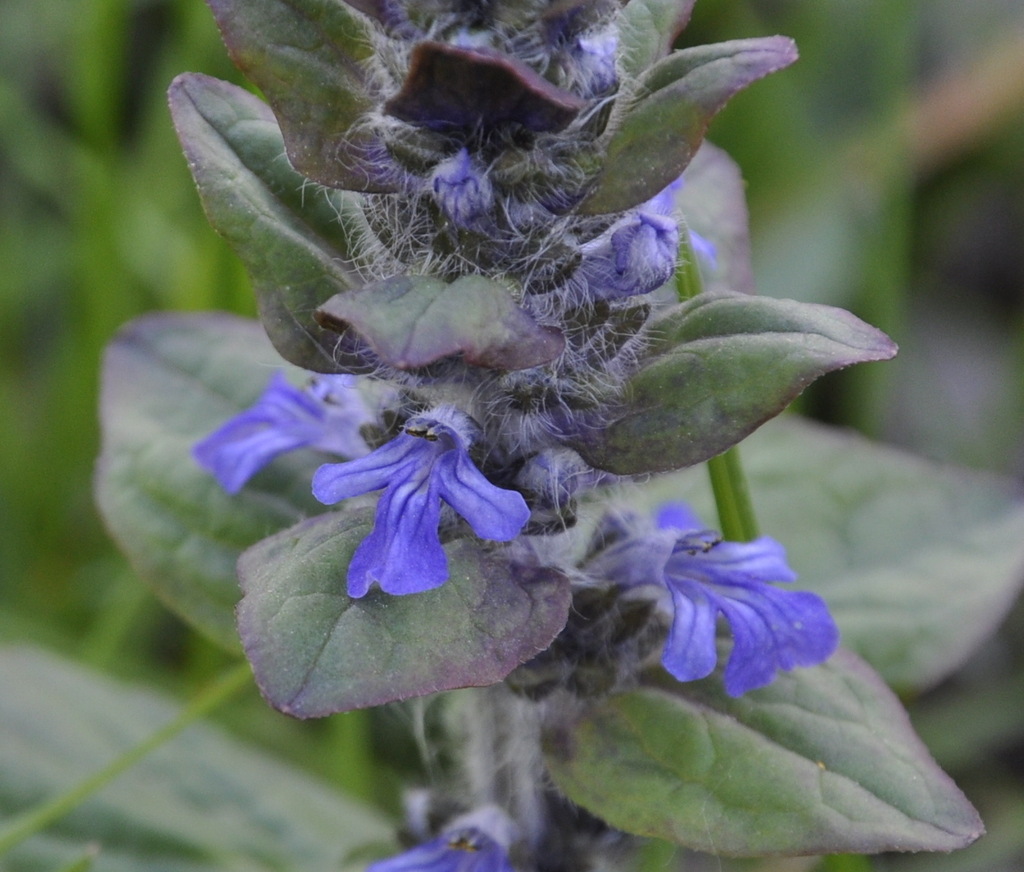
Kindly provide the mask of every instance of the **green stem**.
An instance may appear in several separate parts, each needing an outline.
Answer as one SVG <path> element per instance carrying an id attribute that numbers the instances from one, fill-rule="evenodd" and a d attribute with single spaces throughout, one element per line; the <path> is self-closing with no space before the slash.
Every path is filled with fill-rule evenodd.
<path id="1" fill-rule="evenodd" d="M 759 530 L 737 446 L 733 446 L 724 453 L 709 460 L 707 465 L 718 514 L 721 533 L 728 541 L 750 541 L 758 537 Z M 693 249 L 689 232 L 684 221 L 679 219 L 681 264 L 676 273 L 675 281 L 678 300 L 685 302 L 704 292 L 704 287 L 697 257 Z"/>
<path id="2" fill-rule="evenodd" d="M 726 540 L 743 542 L 755 540 L 759 535 L 759 529 L 745 476 L 741 464 L 738 448 L 734 446 L 722 454 L 709 460 L 707 465 L 719 517 L 720 531 Z"/>
<path id="3" fill-rule="evenodd" d="M 69 813 L 88 798 L 153 751 L 232 696 L 251 681 L 251 673 L 248 663 L 242 663 L 230 670 L 185 707 L 175 719 L 123 754 L 106 767 L 90 775 L 66 792 L 31 809 L 9 822 L 0 832 L 0 856 Z"/>

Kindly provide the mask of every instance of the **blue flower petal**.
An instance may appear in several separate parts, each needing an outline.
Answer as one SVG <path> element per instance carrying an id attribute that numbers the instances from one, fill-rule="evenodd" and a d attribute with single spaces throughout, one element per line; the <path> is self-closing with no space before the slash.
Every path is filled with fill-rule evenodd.
<path id="1" fill-rule="evenodd" d="M 487 540 L 506 541 L 514 539 L 529 519 L 530 511 L 522 495 L 517 492 L 500 488 L 490 483 L 474 465 L 465 452 L 456 451 L 445 454 L 438 462 L 435 474 L 438 481 L 440 497 L 469 522 L 476 535 Z"/>
<path id="2" fill-rule="evenodd" d="M 770 582 L 791 582 L 796 580 L 797 576 L 787 563 L 784 547 L 771 537 L 762 537 L 754 541 L 745 543 L 723 541 L 696 554 L 685 546 L 689 537 L 684 537 L 664 569 L 666 578 L 677 577 L 691 578 L 709 584 L 742 587 Z"/>
<path id="3" fill-rule="evenodd" d="M 674 609 L 673 624 L 662 662 L 672 674 L 684 681 L 716 660 L 713 624 L 719 611 L 726 618 L 735 642 L 724 675 L 726 692 L 735 697 L 771 682 L 777 670 L 819 664 L 833 653 L 838 643 L 838 632 L 824 602 L 816 594 L 778 589 L 773 583 L 794 581 L 796 576 L 786 562 L 783 546 L 768 536 L 748 543 L 720 542 L 702 551 L 677 547 L 664 569 L 665 582 L 672 594 Z"/>
<path id="4" fill-rule="evenodd" d="M 673 619 L 662 657 L 663 666 L 679 681 L 689 681 L 704 678 L 714 670 L 717 660 L 715 639 L 717 608 L 715 603 L 698 584 L 676 585 L 671 590 L 673 609 Z"/>
<path id="5" fill-rule="evenodd" d="M 629 515 L 618 524 L 619 534 L 588 563 L 588 569 L 627 588 L 657 584 L 669 593 L 661 601 L 671 604 L 671 625 L 661 659 L 665 669 L 682 682 L 709 676 L 717 663 L 716 626 L 720 614 L 729 625 L 734 643 L 724 674 L 726 692 L 735 697 L 771 682 L 777 671 L 819 664 L 832 655 L 838 643 L 838 631 L 824 601 L 814 593 L 783 590 L 775 585 L 797 579 L 787 562 L 783 546 L 768 536 L 749 542 L 726 542 L 705 528 L 689 506 L 675 502 L 661 508 L 655 525 Z"/>
<path id="6" fill-rule="evenodd" d="M 514 872 L 504 847 L 477 827 L 464 827 L 449 832 L 398 855 L 372 864 L 367 867 L 367 872 Z"/>
<path id="7" fill-rule="evenodd" d="M 417 471 L 429 466 L 429 446 L 421 439 L 404 433 L 364 457 L 343 463 L 326 464 L 318 468 L 312 479 L 312 492 L 316 499 L 327 505 L 384 488 L 391 482 L 417 476 Z"/>
<path id="8" fill-rule="evenodd" d="M 441 585 L 448 578 L 448 566 L 438 533 L 442 499 L 466 519 L 479 537 L 504 541 L 515 538 L 531 514 L 521 494 L 493 486 L 473 464 L 468 454 L 470 420 L 450 407 L 443 407 L 410 420 L 404 433 L 367 456 L 346 463 L 323 465 L 313 477 L 313 492 L 317 499 L 328 504 L 383 488 L 376 512 L 373 531 L 357 548 L 348 570 L 348 592 L 351 597 L 364 596 L 375 581 L 387 593 L 401 595 L 426 591 Z"/>
<path id="9" fill-rule="evenodd" d="M 790 670 L 799 666 L 811 666 L 822 662 L 834 652 L 838 644 L 839 634 L 823 600 L 813 593 L 782 590 L 766 584 L 756 589 L 747 589 L 743 595 L 719 598 L 719 606 L 729 622 L 735 642 L 724 673 L 725 689 L 732 697 L 771 683 L 777 669 Z"/>
<path id="10" fill-rule="evenodd" d="M 212 474 L 226 491 L 233 494 L 238 492 L 252 476 L 279 455 L 299 448 L 312 447 L 352 457 L 365 453 L 367 449 L 359 433 L 359 427 L 371 417 L 355 388 L 349 383 L 331 383 L 329 398 L 317 381 L 310 389 L 301 390 L 291 385 L 281 372 L 274 374 L 264 391 L 253 406 L 234 417 L 193 447 L 193 457 L 200 466 Z"/>
<path id="11" fill-rule="evenodd" d="M 373 530 L 357 549 L 348 570 L 348 594 L 355 598 L 365 595 L 375 580 L 386 593 L 399 595 L 422 592 L 441 586 L 448 578 L 448 563 L 437 534 L 440 517 L 440 499 L 430 478 L 401 480 L 385 490 L 378 504 Z"/>
<path id="12" fill-rule="evenodd" d="M 689 532 L 702 529 L 703 523 L 694 510 L 687 504 L 678 502 L 664 504 L 656 514 L 656 524 L 659 529 L 672 529 Z"/>

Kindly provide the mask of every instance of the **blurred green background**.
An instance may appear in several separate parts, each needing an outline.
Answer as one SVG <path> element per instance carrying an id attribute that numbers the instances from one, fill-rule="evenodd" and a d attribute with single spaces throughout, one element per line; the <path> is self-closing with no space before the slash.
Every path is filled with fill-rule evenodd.
<path id="1" fill-rule="evenodd" d="M 704 42 L 780 32 L 798 39 L 801 63 L 739 95 L 712 125 L 710 138 L 736 156 L 748 180 L 757 277 L 763 293 L 845 306 L 889 332 L 903 348 L 898 361 L 828 378 L 801 400 L 802 412 L 905 446 L 931 458 L 1021 478 L 1024 463 L 1024 6 L 1016 0 L 700 0 L 684 42 Z M 97 668 L 187 697 L 232 660 L 167 613 L 111 546 L 92 505 L 91 476 L 97 449 L 97 375 L 103 346 L 122 322 L 152 309 L 254 309 L 246 278 L 233 256 L 207 226 L 168 119 L 164 93 L 175 73 L 191 69 L 239 82 L 201 0 L 2 0 L 0 7 L 0 641 L 37 643 Z M 1024 868 L 1024 614 L 1019 606 L 1000 632 L 956 677 L 909 705 L 922 736 L 984 814 L 991 834 L 975 846 L 951 857 L 879 858 L 854 868 L 1015 871 Z M 386 745 L 403 724 L 379 716 L 372 730 L 365 716 L 299 724 L 267 710 L 253 692 L 218 714 L 235 730 L 345 788 L 388 805 L 395 799 L 393 780 L 376 778 L 352 749 Z"/>

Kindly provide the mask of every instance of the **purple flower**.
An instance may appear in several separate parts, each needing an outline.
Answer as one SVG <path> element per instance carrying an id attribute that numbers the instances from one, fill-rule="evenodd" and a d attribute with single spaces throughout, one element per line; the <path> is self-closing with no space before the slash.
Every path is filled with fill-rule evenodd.
<path id="1" fill-rule="evenodd" d="M 579 37 L 576 41 L 574 56 L 586 85 L 584 89 L 588 96 L 598 96 L 611 91 L 617 83 L 616 55 L 618 40 L 614 33 L 606 32 L 588 37 Z"/>
<path id="2" fill-rule="evenodd" d="M 476 826 L 466 826 L 453 829 L 430 841 L 424 843 L 396 856 L 374 863 L 367 867 L 367 872 L 514 872 L 503 846 Z"/>
<path id="3" fill-rule="evenodd" d="M 253 475 L 280 454 L 300 448 L 309 447 L 352 458 L 363 456 L 369 450 L 359 432 L 361 425 L 373 419 L 355 384 L 355 378 L 347 375 L 317 376 L 305 390 L 299 389 L 290 384 L 281 372 L 276 372 L 255 405 L 231 419 L 193 447 L 193 457 L 200 466 L 212 474 L 228 493 L 237 493 Z"/>
<path id="4" fill-rule="evenodd" d="M 502 489 L 490 483 L 474 465 L 468 454 L 474 427 L 467 417 L 451 407 L 440 407 L 427 414 L 410 419 L 401 435 L 363 458 L 344 463 L 322 465 L 313 476 L 313 495 L 326 505 L 384 488 L 377 507 L 373 530 L 357 548 L 348 569 L 348 592 L 351 597 L 363 597 L 375 581 L 388 593 L 400 595 L 427 591 L 444 583 L 448 577 L 447 561 L 438 536 L 442 500 L 468 521 L 474 532 L 481 538 L 502 541 L 514 539 L 529 518 L 530 511 L 519 492 Z"/>
<path id="5" fill-rule="evenodd" d="M 649 201 L 627 215 L 594 240 L 582 246 L 583 260 L 577 275 L 586 281 L 590 297 L 598 299 L 614 299 L 648 293 L 657 289 L 671 278 L 676 268 L 679 244 L 678 224 L 671 215 L 674 192 L 679 184 L 678 180 Z"/>
<path id="6" fill-rule="evenodd" d="M 674 212 L 676 199 L 685 185 L 686 179 L 685 173 L 640 207 L 647 211 L 666 216 L 672 216 Z M 689 234 L 691 245 L 697 257 L 705 262 L 709 268 L 713 270 L 717 268 L 717 249 L 714 242 L 689 228 Z"/>
<path id="7" fill-rule="evenodd" d="M 667 670 L 681 682 L 704 678 L 714 670 L 717 660 L 715 635 L 718 614 L 725 616 L 735 642 L 724 672 L 725 690 L 732 697 L 771 683 L 777 670 L 816 665 L 831 656 L 838 644 L 838 630 L 823 600 L 813 593 L 779 589 L 774 583 L 793 582 L 797 577 L 787 564 L 783 547 L 768 536 L 746 543 L 722 541 L 714 532 L 706 530 L 693 512 L 682 504 L 671 504 L 660 512 L 656 529 L 649 527 L 612 545 L 597 561 L 601 571 L 624 586 L 657 585 L 666 590 L 673 618 L 661 661 Z"/>
<path id="8" fill-rule="evenodd" d="M 493 189 L 486 172 L 476 167 L 467 149 L 463 148 L 457 154 L 436 165 L 433 175 L 432 187 L 439 206 L 456 227 L 464 229 L 481 229 L 490 210 L 493 198 Z"/>

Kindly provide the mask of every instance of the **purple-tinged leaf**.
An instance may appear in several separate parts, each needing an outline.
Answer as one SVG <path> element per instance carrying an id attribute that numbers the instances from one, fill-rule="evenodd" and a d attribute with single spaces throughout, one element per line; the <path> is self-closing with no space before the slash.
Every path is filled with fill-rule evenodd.
<path id="1" fill-rule="evenodd" d="M 228 649 L 239 646 L 232 612 L 239 595 L 235 565 L 242 551 L 268 534 L 296 523 L 299 519 L 322 510 L 309 491 L 309 480 L 324 455 L 304 450 L 279 458 L 257 475 L 237 497 L 228 496 L 213 477 L 198 466 L 191 453 L 195 443 L 253 402 L 265 387 L 268 373 L 284 365 L 256 321 L 222 314 L 154 314 L 137 319 L 121 329 L 107 349 L 102 368 L 100 406 L 102 445 L 95 477 L 96 499 L 107 527 L 141 577 L 183 618 Z"/>
<path id="2" fill-rule="evenodd" d="M 284 160 L 284 146 L 274 116 L 266 104 L 239 87 L 197 73 L 176 77 L 169 90 L 170 109 L 208 218 L 243 261 L 254 283 L 264 327 L 281 356 L 306 369 L 324 372 L 358 369 L 362 361 L 335 334 L 318 327 L 311 312 L 332 294 L 362 283 L 355 272 L 351 228 L 363 221 L 358 195 L 347 192 L 307 190 L 308 182 Z"/>
<path id="3" fill-rule="evenodd" d="M 361 64 L 372 52 L 368 21 L 344 3 L 319 0 L 208 0 L 233 61 L 265 93 L 283 130 L 289 159 L 301 174 L 328 186 L 368 192 L 382 192 L 396 189 L 385 164 L 377 160 L 383 151 L 364 129 L 354 126 L 373 106 Z"/>
<path id="4" fill-rule="evenodd" d="M 689 230 L 700 235 L 714 247 L 714 263 L 700 262 L 706 288 L 710 291 L 732 291 L 750 294 L 756 293 L 751 261 L 748 216 L 743 178 L 737 165 L 724 151 L 705 141 L 687 167 L 684 180 L 675 200 L 676 207 L 683 215 Z"/>
<path id="5" fill-rule="evenodd" d="M 825 306 L 737 294 L 704 294 L 678 307 L 653 326 L 648 360 L 628 384 L 623 407 L 607 421 L 581 433 L 569 443 L 594 467 L 621 475 L 666 471 L 696 464 L 725 451 L 782 410 L 812 382 L 823 374 L 857 363 L 890 359 L 896 353 L 896 345 L 883 334 L 846 311 Z"/>
<path id="6" fill-rule="evenodd" d="M 538 325 L 530 315 L 518 307 L 504 286 L 481 276 L 465 276 L 450 284 L 429 276 L 397 276 L 332 298 L 315 312 L 318 323 L 346 335 L 349 328 L 354 329 L 384 361 L 400 369 L 422 367 L 447 356 L 459 354 L 471 365 L 503 370 L 525 369 L 549 362 L 561 354 L 565 339 L 557 329 Z"/>
<path id="7" fill-rule="evenodd" d="M 550 83 L 519 60 L 493 49 L 460 47 L 426 40 L 413 48 L 409 72 L 401 90 L 385 104 L 385 112 L 405 121 L 435 129 L 481 125 L 487 127 L 515 121 L 534 132 L 563 130 L 587 104 L 575 95 Z"/>
<path id="8" fill-rule="evenodd" d="M 574 722 L 550 725 L 546 742 L 548 767 L 557 785 L 569 798 L 623 831 L 665 839 L 694 849 L 730 856 L 794 855 L 896 851 L 950 851 L 972 843 L 985 831 L 976 811 L 948 776 L 939 768 L 912 728 L 897 698 L 868 666 L 850 653 L 840 650 L 827 664 L 782 675 L 771 685 L 736 699 L 726 696 L 718 678 L 678 685 L 665 675 L 652 676 L 653 686 L 614 696 L 584 711 Z"/>
<path id="9" fill-rule="evenodd" d="M 242 556 L 238 566 L 244 594 L 238 609 L 239 629 L 258 684 L 270 704 L 296 717 L 316 717 L 462 687 L 490 685 L 548 646 L 567 620 L 570 598 L 569 580 L 555 570 L 512 565 L 503 550 L 486 547 L 471 539 L 460 539 L 445 545 L 451 576 L 444 586 L 422 593 L 397 598 L 376 590 L 357 600 L 345 595 L 345 572 L 355 549 L 370 531 L 371 511 L 354 509 L 307 520 L 255 545 Z"/>
<path id="10" fill-rule="evenodd" d="M 679 50 L 658 62 L 643 77 L 636 96 L 610 119 L 606 160 L 593 188 L 578 210 L 585 214 L 600 214 L 627 209 L 655 196 L 682 173 L 700 145 L 710 121 L 733 95 L 758 79 L 794 63 L 798 55 L 793 41 L 782 36 L 731 41 Z"/>
<path id="11" fill-rule="evenodd" d="M 675 41 L 688 24 L 695 0 L 630 0 L 619 16 L 619 62 L 624 72 L 631 77 L 639 76 L 670 52 Z"/>

